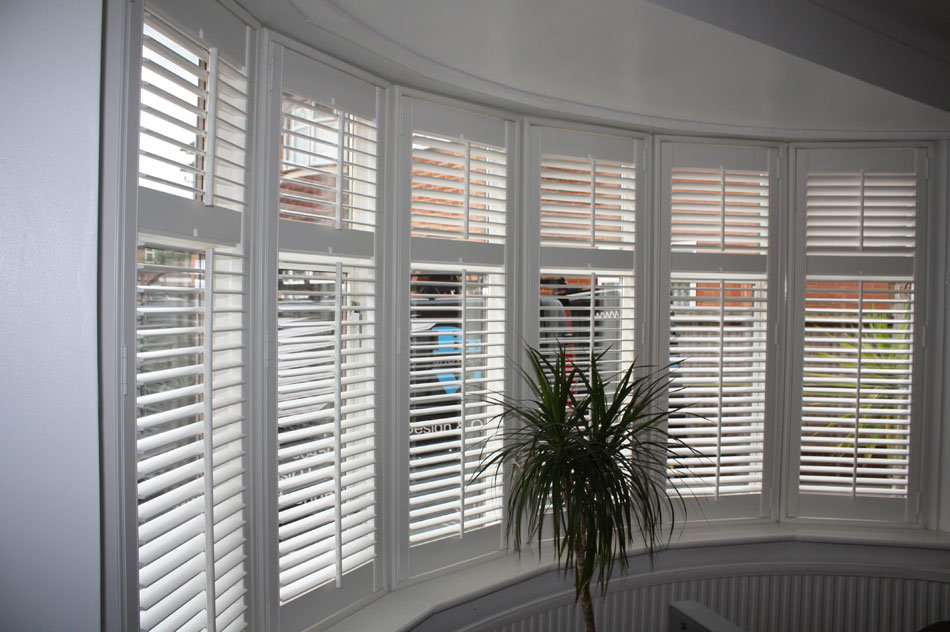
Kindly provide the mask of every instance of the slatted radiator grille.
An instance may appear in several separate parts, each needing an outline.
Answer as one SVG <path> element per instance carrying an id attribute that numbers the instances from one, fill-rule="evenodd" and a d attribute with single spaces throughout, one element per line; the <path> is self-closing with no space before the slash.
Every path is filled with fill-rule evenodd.
<path id="1" fill-rule="evenodd" d="M 913 631 L 933 622 L 950 618 L 950 583 L 903 578 L 788 573 L 763 575 L 727 576 L 684 580 L 638 587 L 609 593 L 604 600 L 594 599 L 599 631 L 660 632 L 667 630 L 669 602 L 689 599 L 698 601 L 748 632 L 839 632 L 843 630 L 858 630 L 865 632 Z M 466 632 L 484 631 L 511 632 L 572 632 L 583 629 L 581 610 L 568 603 L 538 605 L 536 611 L 462 628 Z"/>

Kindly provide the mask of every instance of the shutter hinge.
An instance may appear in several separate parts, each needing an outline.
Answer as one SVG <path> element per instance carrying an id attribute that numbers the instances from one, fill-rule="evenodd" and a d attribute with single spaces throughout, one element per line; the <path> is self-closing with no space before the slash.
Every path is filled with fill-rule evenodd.
<path id="1" fill-rule="evenodd" d="M 915 521 L 920 519 L 920 492 L 915 492 L 909 500 L 911 504 L 909 513 L 913 516 Z"/>
<path id="2" fill-rule="evenodd" d="M 930 173 L 930 168 L 931 158 L 928 156 L 923 162 L 923 181 L 929 181 Z"/>
<path id="3" fill-rule="evenodd" d="M 126 396 L 128 392 L 128 381 L 127 377 L 128 365 L 128 355 L 127 346 L 123 345 L 122 344 L 120 352 L 120 377 L 121 395 Z"/>
<path id="4" fill-rule="evenodd" d="M 265 369 L 269 368 L 270 364 L 270 356 L 271 352 L 270 347 L 269 335 L 265 333 L 264 338 L 264 351 L 263 364 Z"/>
<path id="5" fill-rule="evenodd" d="M 276 74 L 274 70 L 275 62 L 274 56 L 272 53 L 269 57 L 269 65 L 268 72 L 270 79 L 269 91 L 273 92 L 276 86 L 277 79 Z"/>

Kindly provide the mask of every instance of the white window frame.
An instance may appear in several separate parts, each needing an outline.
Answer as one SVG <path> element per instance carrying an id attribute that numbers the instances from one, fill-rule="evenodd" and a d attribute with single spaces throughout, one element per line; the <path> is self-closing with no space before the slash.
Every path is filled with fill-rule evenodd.
<path id="1" fill-rule="evenodd" d="M 932 290 L 930 244 L 927 239 L 928 229 L 937 210 L 931 202 L 931 190 L 928 185 L 932 146 L 926 143 L 865 143 L 798 143 L 790 146 L 790 172 L 788 225 L 794 237 L 790 250 L 787 350 L 788 358 L 786 365 L 790 373 L 787 408 L 789 416 L 784 464 L 786 503 L 783 516 L 793 522 L 815 518 L 897 525 L 920 525 L 923 518 L 921 511 L 921 484 L 929 455 L 924 454 L 922 439 L 934 431 L 924 427 L 933 398 L 923 374 L 928 357 L 939 352 L 927 348 L 926 330 L 935 326 L 927 318 L 936 311 L 929 296 Z M 873 152 L 879 149 L 903 149 L 914 152 L 916 161 L 917 189 L 916 245 L 912 266 L 914 273 L 914 306 L 913 365 L 908 485 L 905 498 L 850 497 L 834 494 L 804 494 L 799 491 L 800 436 L 806 279 L 810 266 L 814 269 L 812 274 L 829 274 L 857 279 L 866 278 L 873 280 L 888 276 L 885 269 L 862 271 L 859 257 L 817 257 L 810 265 L 806 254 L 806 160 L 809 150 L 838 150 L 855 156 L 868 151 L 868 161 L 874 163 Z M 839 259 L 822 268 L 814 268 L 823 259 Z M 852 275 L 845 272 L 849 267 L 854 269 Z"/>
<path id="2" fill-rule="evenodd" d="M 697 522 L 736 519 L 767 519 L 773 516 L 774 483 L 778 476 L 775 457 L 781 434 L 781 404 L 778 391 L 781 378 L 781 348 L 776 345 L 779 308 L 779 292 L 781 273 L 782 231 L 777 229 L 782 212 L 781 147 L 775 143 L 665 136 L 657 136 L 655 140 L 655 151 L 659 165 L 657 170 L 658 228 L 655 234 L 657 277 L 651 279 L 656 285 L 656 316 L 659 327 L 653 332 L 658 351 L 657 366 L 667 366 L 670 361 L 670 300 L 671 272 L 697 273 L 700 278 L 705 270 L 728 282 L 729 274 L 764 273 L 767 289 L 766 372 L 762 446 L 762 479 L 760 493 L 716 496 L 683 494 L 685 515 L 677 508 L 677 517 Z M 766 254 L 753 256 L 711 253 L 672 253 L 670 248 L 672 199 L 671 174 L 674 166 L 672 153 L 676 146 L 695 154 L 689 167 L 702 167 L 718 159 L 726 169 L 767 170 L 769 180 L 769 228 Z M 679 261 L 677 269 L 672 265 L 675 256 Z"/>
<path id="3" fill-rule="evenodd" d="M 243 251 L 242 235 L 248 213 L 213 206 L 212 173 L 202 202 L 139 187 L 138 165 L 140 81 L 144 9 L 142 3 L 109 3 L 105 49 L 112 52 L 105 74 L 108 90 L 103 106 L 103 229 L 110 238 L 103 239 L 101 319 L 117 336 L 103 343 L 103 374 L 116 380 L 103 388 L 103 431 L 104 511 L 107 517 L 104 523 L 104 626 L 108 629 L 135 629 L 139 627 L 138 542 L 137 536 L 135 359 L 136 253 L 141 239 L 148 237 L 158 244 L 200 251 L 216 245 L 236 245 Z M 208 48 L 220 46 L 219 53 L 227 56 L 231 64 L 249 74 L 250 61 L 253 57 L 253 42 L 246 30 L 255 26 L 215 5 L 206 7 L 199 21 L 182 17 L 178 6 L 167 0 L 159 0 L 149 9 L 191 39 Z M 254 593 L 249 561 L 247 567 L 247 595 Z M 246 354 L 245 384 L 249 384 L 250 358 Z M 247 143 L 253 114 L 248 110 Z M 217 173 L 211 159 L 204 168 Z M 194 22 L 211 25 L 201 30 Z M 249 467 L 249 457 L 245 457 L 244 468 Z M 206 105 L 214 107 L 213 96 Z M 250 409 L 244 405 L 245 419 Z M 247 597 L 248 617 L 251 598 Z"/>
<path id="4" fill-rule="evenodd" d="M 632 353 L 639 365 L 647 364 L 649 348 L 640 324 L 649 301 L 641 283 L 650 283 L 642 277 L 640 261 L 649 241 L 644 225 L 649 214 L 650 201 L 648 137 L 633 132 L 589 125 L 572 124 L 544 119 L 526 119 L 525 124 L 526 143 L 524 175 L 524 239 L 522 243 L 524 262 L 520 271 L 523 287 L 521 308 L 524 312 L 524 339 L 536 347 L 541 341 L 539 310 L 540 282 L 542 271 L 552 269 L 564 273 L 571 271 L 581 276 L 618 274 L 632 279 L 634 291 Z M 586 245 L 541 245 L 541 169 L 543 155 L 562 156 L 584 160 L 632 164 L 635 173 L 634 240 L 620 250 L 600 243 Z"/>
<path id="5" fill-rule="evenodd" d="M 410 273 L 414 266 L 424 267 L 428 264 L 441 264 L 477 270 L 493 269 L 503 274 L 508 287 L 512 287 L 512 253 L 518 238 L 514 189 L 519 142 L 515 122 L 509 114 L 409 89 L 397 88 L 395 93 L 397 138 L 393 190 L 393 232 L 388 235 L 394 247 L 393 273 L 390 277 L 396 338 L 393 383 L 397 419 L 406 419 L 394 431 L 392 454 L 394 469 L 393 511 L 395 547 L 392 581 L 395 588 L 446 572 L 458 563 L 499 555 L 504 547 L 502 524 L 485 527 L 459 538 L 457 536 L 409 547 L 409 428 L 409 373 L 406 369 L 409 356 Z M 506 227 L 504 244 L 420 237 L 411 237 L 411 205 L 412 139 L 414 130 L 506 148 Z M 510 327 L 505 333 L 505 353 L 517 345 L 517 327 Z M 517 313 L 512 307 L 510 288 L 506 295 L 506 314 Z M 505 377 L 506 390 L 511 388 L 513 371 L 508 366 Z"/>
<path id="6" fill-rule="evenodd" d="M 276 377 L 278 264 L 279 254 L 314 256 L 329 260 L 336 256 L 374 267 L 376 292 L 375 329 L 377 337 L 387 329 L 388 312 L 382 299 L 386 266 L 380 252 L 385 242 L 380 225 L 386 213 L 386 175 L 388 136 L 386 108 L 388 83 L 270 31 L 263 30 L 260 57 L 266 71 L 257 88 L 261 115 L 256 129 L 266 150 L 256 157 L 259 177 L 263 179 L 256 209 L 254 242 L 259 256 L 257 267 L 261 274 L 254 300 L 265 361 L 261 368 L 258 410 L 261 430 L 258 435 L 261 469 L 259 483 L 264 512 L 260 518 L 266 559 L 267 603 L 260 614 L 270 629 L 303 630 L 319 621 L 328 626 L 378 597 L 386 588 L 388 541 L 385 527 L 388 495 L 385 486 L 387 432 L 383 411 L 389 410 L 385 353 L 376 348 L 375 442 L 377 458 L 375 466 L 376 510 L 376 560 L 342 577 L 340 591 L 332 581 L 281 604 L 279 596 L 277 493 L 277 381 Z M 377 171 L 375 229 L 371 231 L 279 217 L 281 130 L 281 100 L 284 91 L 377 121 Z"/>

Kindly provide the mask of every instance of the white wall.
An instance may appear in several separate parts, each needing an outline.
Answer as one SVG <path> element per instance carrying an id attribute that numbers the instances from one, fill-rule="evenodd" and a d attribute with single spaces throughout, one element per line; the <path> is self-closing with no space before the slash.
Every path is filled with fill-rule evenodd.
<path id="1" fill-rule="evenodd" d="M 5 630 L 80 631 L 99 630 L 100 608 L 99 468 L 97 358 L 97 259 L 100 57 L 102 5 L 99 0 L 18 0 L 0 2 L 0 304 L 0 539 L 0 626 Z"/>

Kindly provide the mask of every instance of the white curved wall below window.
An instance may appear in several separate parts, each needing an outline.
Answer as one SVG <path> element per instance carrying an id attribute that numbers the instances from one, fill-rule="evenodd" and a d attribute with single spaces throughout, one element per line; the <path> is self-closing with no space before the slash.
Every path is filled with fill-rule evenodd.
<path id="1" fill-rule="evenodd" d="M 737 545 L 681 548 L 657 554 L 653 570 L 645 556 L 634 559 L 626 577 L 616 573 L 606 598 L 594 598 L 599 631 L 666 631 L 670 602 L 693 599 L 747 631 L 810 632 L 857 630 L 871 632 L 914 631 L 936 621 L 950 619 L 950 550 L 792 541 Z M 437 630 L 525 632 L 564 632 L 583 629 L 581 610 L 573 606 L 573 586 L 562 574 L 552 571 L 438 613 L 412 629 L 416 632 L 431 632 Z"/>

